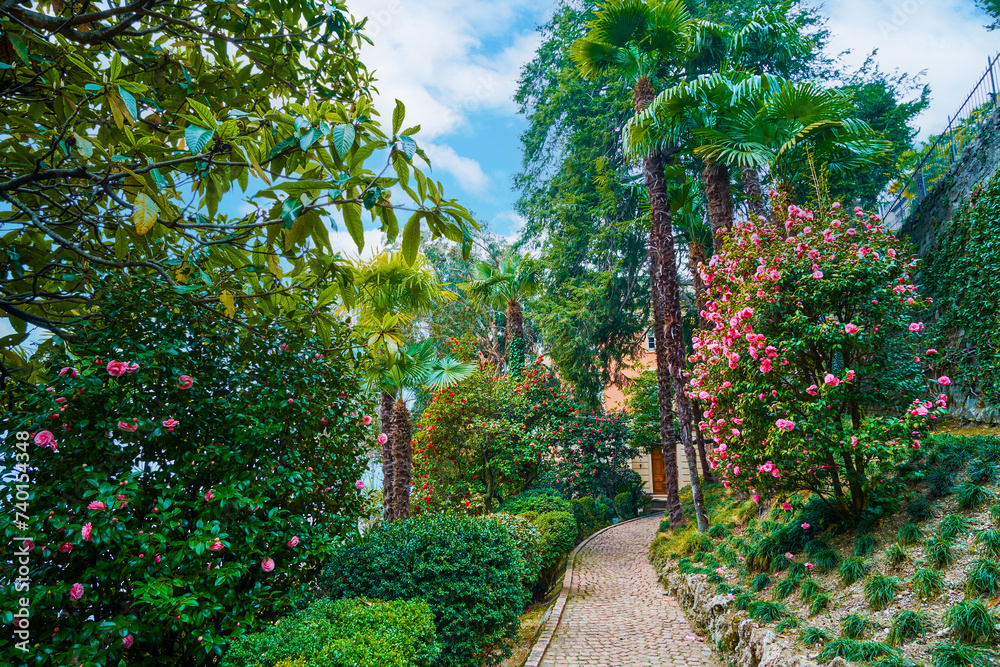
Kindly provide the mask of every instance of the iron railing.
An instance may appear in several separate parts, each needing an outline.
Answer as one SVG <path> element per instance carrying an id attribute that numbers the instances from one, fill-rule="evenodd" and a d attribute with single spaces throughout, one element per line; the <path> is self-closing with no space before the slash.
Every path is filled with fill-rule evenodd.
<path id="1" fill-rule="evenodd" d="M 1000 87 L 1000 53 L 989 60 L 989 67 L 954 116 L 949 118 L 948 126 L 922 154 L 921 159 L 914 171 L 904 180 L 900 179 L 890 186 L 880 198 L 881 215 L 888 229 L 898 230 L 915 209 L 949 173 L 954 164 L 960 160 L 966 146 L 978 137 L 991 116 L 1000 105 Z"/>

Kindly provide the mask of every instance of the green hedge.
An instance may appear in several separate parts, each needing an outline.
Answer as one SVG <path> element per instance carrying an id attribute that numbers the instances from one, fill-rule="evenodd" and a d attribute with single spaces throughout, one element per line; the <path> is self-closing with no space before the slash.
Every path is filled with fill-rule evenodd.
<path id="1" fill-rule="evenodd" d="M 486 516 L 486 520 L 494 521 L 503 527 L 513 539 L 524 562 L 525 568 L 525 574 L 522 582 L 527 590 L 532 589 L 539 576 L 542 564 L 540 537 L 539 531 L 532 518 L 501 513 Z"/>
<path id="2" fill-rule="evenodd" d="M 502 661 L 511 651 L 504 643 L 516 637 L 520 627 L 518 618 L 529 598 L 522 584 L 529 573 L 518 548 L 507 529 L 497 522 L 450 514 L 422 515 L 381 525 L 337 550 L 319 579 L 319 583 L 334 598 L 368 597 L 385 600 L 408 599 L 425 599 L 434 614 L 441 654 L 434 664 L 438 667 L 489 667 Z"/>
<path id="3" fill-rule="evenodd" d="M 222 667 L 431 667 L 440 653 L 436 638 L 433 614 L 425 601 L 368 602 L 361 599 L 330 600 L 324 599 L 262 631 L 250 634 L 230 648 L 222 662 Z"/>
<path id="4" fill-rule="evenodd" d="M 630 492 L 623 492 L 615 496 L 614 501 L 615 511 L 622 520 L 628 520 L 636 517 L 637 511 L 633 494 Z"/>
<path id="5" fill-rule="evenodd" d="M 542 561 L 542 568 L 537 584 L 532 592 L 536 599 L 543 598 L 548 591 L 558 579 L 565 561 L 565 557 L 575 546 L 578 530 L 577 524 L 573 514 L 566 512 L 548 512 L 540 515 L 536 521 L 540 538 L 539 542 Z"/>
<path id="6" fill-rule="evenodd" d="M 498 507 L 497 512 L 503 512 L 511 514 L 522 514 L 529 511 L 533 511 L 541 514 L 554 511 L 572 512 L 571 503 L 563 498 L 557 489 L 531 489 L 511 498 L 503 503 Z"/>

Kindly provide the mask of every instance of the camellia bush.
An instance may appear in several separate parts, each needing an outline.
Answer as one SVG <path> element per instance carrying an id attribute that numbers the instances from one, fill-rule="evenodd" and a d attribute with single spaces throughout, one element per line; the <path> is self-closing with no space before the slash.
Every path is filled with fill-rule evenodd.
<path id="1" fill-rule="evenodd" d="M 751 494 L 752 499 L 809 490 L 827 502 L 840 517 L 861 513 L 888 469 L 918 447 L 931 421 L 944 411 L 945 396 L 922 400 L 928 389 L 951 382 L 945 376 L 928 383 L 924 366 L 937 352 L 922 345 L 924 327 L 918 316 L 927 306 L 910 279 L 915 266 L 904 244 L 860 208 L 847 213 L 837 203 L 817 212 L 775 202 L 786 215 L 778 223 L 758 218 L 739 223 L 722 241 L 722 248 L 700 272 L 711 297 L 703 315 L 714 327 L 695 336 L 689 393 L 706 406 L 699 427 L 715 441 L 711 463 L 726 484 Z"/>
<path id="2" fill-rule="evenodd" d="M 26 586 L 5 580 L 5 599 L 27 598 L 29 617 L 14 620 L 10 604 L 3 609 L 3 626 L 27 629 L 30 640 L 23 646 L 5 645 L 2 664 L 63 665 L 195 665 L 216 663 L 228 643 L 319 596 L 311 583 L 338 543 L 356 531 L 362 503 L 356 485 L 364 468 L 365 426 L 371 406 L 364 404 L 346 323 L 334 328 L 330 348 L 278 322 L 251 330 L 238 320 L 220 319 L 212 310 L 195 308 L 169 292 L 123 285 L 104 294 L 101 315 L 88 321 L 81 340 L 46 343 L 33 361 L 45 382 L 36 386 L 8 385 L 2 418 L 10 438 L 2 459 L 17 476 L 4 478 L 2 494 L 11 499 L 21 483 L 28 496 L 17 510 L 0 516 L 4 545 L 28 535 Z"/>

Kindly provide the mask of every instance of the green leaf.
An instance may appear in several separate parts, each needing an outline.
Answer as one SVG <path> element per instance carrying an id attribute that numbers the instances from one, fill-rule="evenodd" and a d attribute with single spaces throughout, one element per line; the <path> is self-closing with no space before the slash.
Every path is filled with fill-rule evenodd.
<path id="1" fill-rule="evenodd" d="M 415 263 L 419 247 L 421 232 L 421 227 L 420 223 L 423 213 L 418 211 L 412 215 L 403 229 L 402 236 L 401 248 L 405 262 L 411 266 Z"/>
<path id="2" fill-rule="evenodd" d="M 319 128 L 313 128 L 300 137 L 299 142 L 301 150 L 306 151 L 320 138 L 321 132 Z"/>
<path id="3" fill-rule="evenodd" d="M 185 139 L 188 149 L 191 153 L 196 155 L 202 152 L 214 135 L 214 129 L 208 130 L 195 125 L 189 125 L 185 130 Z"/>
<path id="4" fill-rule="evenodd" d="M 303 206 L 300 200 L 296 197 L 289 197 L 282 203 L 281 215 L 284 229 L 290 229 L 295 221 L 301 213 Z"/>
<path id="5" fill-rule="evenodd" d="M 20 59 L 26 64 L 30 64 L 30 58 L 27 46 L 25 42 L 20 37 L 15 34 L 8 32 L 8 37 L 15 51 Z"/>
<path id="6" fill-rule="evenodd" d="M 349 153 L 355 138 L 355 129 L 353 125 L 349 124 L 338 124 L 334 126 L 332 134 L 332 141 L 335 149 L 340 157 L 343 158 Z"/>
<path id="7" fill-rule="evenodd" d="M 73 133 L 75 140 L 75 146 L 80 155 L 86 158 L 92 157 L 94 149 L 93 148 L 93 144 L 81 135 Z"/>
<path id="8" fill-rule="evenodd" d="M 135 97 L 128 91 L 120 86 L 119 85 L 118 91 L 132 120 L 135 121 L 138 117 L 137 103 Z"/>
<path id="9" fill-rule="evenodd" d="M 392 131 L 393 135 L 398 134 L 403 122 L 405 115 L 405 106 L 401 101 L 397 99 L 393 113 L 392 120 Z"/>
<path id="10" fill-rule="evenodd" d="M 295 181 L 285 182 L 275 185 L 270 189 L 282 191 L 294 196 L 297 196 L 307 192 L 311 192 L 319 190 L 326 190 L 335 188 L 332 184 L 326 181 L 312 180 Z"/>
<path id="11" fill-rule="evenodd" d="M 362 219 L 362 208 L 360 203 L 346 203 L 343 208 L 344 221 L 352 238 L 355 242 L 360 253 L 364 246 L 363 228 Z"/>
<path id="12" fill-rule="evenodd" d="M 136 196 L 133 203 L 133 220 L 137 234 L 142 235 L 146 234 L 156 223 L 159 211 L 159 208 L 153 200 L 144 193 L 140 192 Z"/>
<path id="13" fill-rule="evenodd" d="M 410 136 L 403 136 L 400 140 L 401 148 L 408 160 L 411 160 L 416 152 L 417 148 L 416 142 Z"/>

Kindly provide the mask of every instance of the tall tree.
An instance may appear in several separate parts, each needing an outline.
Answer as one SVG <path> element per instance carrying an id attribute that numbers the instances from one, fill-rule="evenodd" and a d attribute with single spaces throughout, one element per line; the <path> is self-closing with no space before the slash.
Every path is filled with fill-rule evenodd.
<path id="1" fill-rule="evenodd" d="M 649 249 L 652 303 L 661 413 L 661 427 L 670 519 L 673 525 L 684 522 L 679 503 L 675 442 L 669 398 L 673 391 L 681 428 L 681 437 L 691 474 L 692 491 L 699 530 L 707 531 L 708 523 L 704 510 L 693 441 L 691 403 L 684 390 L 685 343 L 683 338 L 679 280 L 664 168 L 673 151 L 651 150 L 643 159 L 643 170 L 650 206 L 651 227 Z M 610 0 L 601 5 L 588 25 L 588 34 L 574 43 L 571 54 L 586 78 L 612 71 L 632 83 L 633 108 L 637 115 L 647 108 L 656 95 L 650 78 L 667 65 L 676 65 L 684 60 L 697 25 L 681 1 Z"/>
<path id="2" fill-rule="evenodd" d="M 475 303 L 504 310 L 506 314 L 507 369 L 511 377 L 520 377 L 524 364 L 525 341 L 522 302 L 537 293 L 541 285 L 541 266 L 529 256 L 507 250 L 494 262 L 485 259 L 474 262 L 471 268 L 472 279 L 461 286 Z"/>

